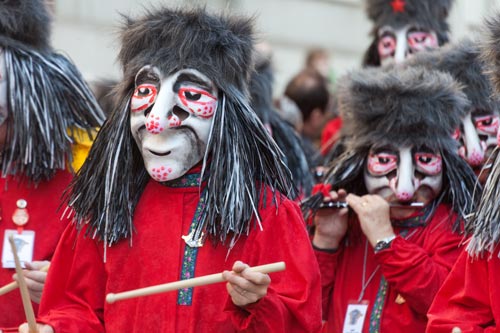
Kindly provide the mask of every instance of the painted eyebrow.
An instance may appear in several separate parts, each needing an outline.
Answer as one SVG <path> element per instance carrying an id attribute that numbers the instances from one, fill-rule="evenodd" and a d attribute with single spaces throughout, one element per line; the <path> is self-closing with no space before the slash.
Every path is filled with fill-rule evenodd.
<path id="1" fill-rule="evenodd" d="M 177 88 L 176 91 L 177 91 L 180 84 L 186 82 L 190 82 L 195 84 L 199 86 L 199 87 L 208 91 L 210 91 L 213 89 L 210 83 L 195 75 L 188 73 L 183 73 L 178 76 L 174 85 L 175 88 Z"/>
<path id="2" fill-rule="evenodd" d="M 136 84 L 140 84 L 146 82 L 151 82 L 151 81 L 157 84 L 160 82 L 160 78 L 157 75 L 153 70 L 145 70 L 143 71 L 137 75 L 135 82 Z"/>

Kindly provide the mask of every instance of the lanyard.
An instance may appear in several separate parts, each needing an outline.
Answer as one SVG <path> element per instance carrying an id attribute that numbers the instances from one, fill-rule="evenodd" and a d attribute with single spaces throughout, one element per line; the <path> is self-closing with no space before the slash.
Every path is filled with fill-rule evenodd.
<path id="1" fill-rule="evenodd" d="M 366 238 L 365 242 L 365 246 L 363 264 L 362 279 L 361 290 L 360 294 L 358 298 L 358 302 L 359 304 L 362 300 L 366 289 L 380 267 L 380 265 L 377 265 L 377 266 L 368 279 L 367 281 L 366 278 L 366 267 L 367 263 L 368 245 L 368 241 Z"/>
<path id="2" fill-rule="evenodd" d="M 366 281 L 366 268 L 367 264 L 368 246 L 368 241 L 369 240 L 365 239 L 365 245 L 363 263 L 362 279 L 361 288 L 360 294 L 358 298 L 358 302 L 359 304 L 362 300 L 367 287 L 373 279 L 375 275 L 378 271 L 380 267 L 380 264 L 376 266 L 376 267 L 372 273 L 368 278 Z M 419 228 L 415 228 L 414 230 L 405 237 L 402 237 L 406 240 L 408 240 L 418 229 Z M 401 232 L 400 235 L 401 237 Z"/>

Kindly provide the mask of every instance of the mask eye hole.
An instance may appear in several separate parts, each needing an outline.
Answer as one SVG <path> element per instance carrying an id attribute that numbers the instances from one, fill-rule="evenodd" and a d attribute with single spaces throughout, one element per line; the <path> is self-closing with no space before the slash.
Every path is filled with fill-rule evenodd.
<path id="1" fill-rule="evenodd" d="M 499 122 L 498 117 L 496 117 L 492 115 L 486 115 L 484 116 L 480 116 L 474 117 L 474 125 L 478 131 L 485 133 L 494 135 L 497 131 L 499 126 Z"/>
<path id="2" fill-rule="evenodd" d="M 410 51 L 415 52 L 423 51 L 430 48 L 434 48 L 438 47 L 438 43 L 436 38 L 431 32 L 414 30 L 410 30 L 407 36 L 408 44 L 410 48 Z"/>
<path id="3" fill-rule="evenodd" d="M 203 89 L 196 87 L 186 85 L 188 86 L 181 87 L 178 92 L 178 96 L 180 103 L 184 106 L 193 114 L 198 117 L 205 118 L 211 118 L 216 110 L 217 102 L 217 98 L 207 91 Z"/>
<path id="4" fill-rule="evenodd" d="M 155 85 L 149 84 L 139 84 L 136 88 L 132 97 L 131 102 L 131 110 L 134 112 L 144 111 L 150 107 L 155 101 L 157 94 L 157 89 Z"/>
<path id="5" fill-rule="evenodd" d="M 429 153 L 416 153 L 414 159 L 415 157 L 415 162 L 419 171 L 420 172 L 429 175 L 436 175 L 441 172 L 442 168 L 442 160 L 440 155 Z"/>
<path id="6" fill-rule="evenodd" d="M 369 173 L 373 175 L 378 176 L 386 175 L 397 168 L 398 158 L 396 154 L 389 153 L 385 153 L 381 152 L 382 153 L 374 153 L 369 155 L 368 160 L 367 168 Z"/>
<path id="7" fill-rule="evenodd" d="M 378 51 L 381 57 L 385 58 L 394 55 L 394 54 L 396 47 L 396 41 L 395 37 L 390 34 L 386 33 L 380 37 L 378 44 Z"/>
<path id="8" fill-rule="evenodd" d="M 196 101 L 200 100 L 201 96 L 202 96 L 201 93 L 195 93 L 191 91 L 187 90 L 184 93 L 185 98 L 190 101 Z"/>

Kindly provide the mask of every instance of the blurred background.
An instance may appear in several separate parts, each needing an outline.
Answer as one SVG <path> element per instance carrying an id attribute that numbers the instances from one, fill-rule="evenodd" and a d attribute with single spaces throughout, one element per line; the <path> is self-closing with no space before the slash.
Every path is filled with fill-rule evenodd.
<path id="1" fill-rule="evenodd" d="M 255 16 L 258 40 L 266 43 L 272 48 L 275 73 L 274 95 L 281 95 L 289 79 L 304 67 L 307 53 L 312 49 L 325 49 L 328 55 L 328 75 L 332 82 L 348 70 L 360 67 L 362 56 L 371 41 L 369 34 L 372 26 L 365 13 L 363 0 L 189 0 L 181 1 L 159 0 L 52 0 L 52 5 L 55 15 L 55 23 L 53 29 L 53 46 L 73 60 L 82 72 L 87 80 L 106 79 L 119 79 L 120 71 L 116 60 L 119 44 L 117 38 L 117 31 L 121 21 L 121 14 L 136 16 L 142 13 L 144 8 L 160 4 L 168 4 L 176 6 L 202 4 L 214 11 L 222 11 Z M 457 40 L 464 36 L 477 33 L 480 29 L 484 18 L 500 6 L 500 0 L 455 0 L 449 19 L 451 34 L 451 41 Z"/>

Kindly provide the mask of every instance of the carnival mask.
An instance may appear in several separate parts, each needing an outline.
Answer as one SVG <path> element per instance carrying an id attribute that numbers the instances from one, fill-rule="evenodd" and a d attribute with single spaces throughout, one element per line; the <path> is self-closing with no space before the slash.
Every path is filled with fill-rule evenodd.
<path id="1" fill-rule="evenodd" d="M 131 128 L 132 134 L 142 154 L 147 171 L 154 180 L 161 182 L 172 180 L 180 177 L 200 161 L 205 154 L 214 114 L 217 107 L 217 90 L 210 79 L 201 73 L 193 69 L 183 69 L 164 78 L 157 68 L 150 66 L 145 66 L 137 74 L 135 80 L 135 90 L 130 102 L 131 122 Z"/>
<path id="2" fill-rule="evenodd" d="M 412 204 L 422 204 L 425 206 L 430 203 L 440 194 L 442 187 L 442 159 L 440 154 L 426 148 L 416 149 L 413 147 L 398 147 L 386 146 L 378 148 L 374 147 L 370 150 L 364 174 L 365 186 L 370 194 L 378 194 L 391 204 L 403 207 L 403 209 L 412 207 Z"/>
<path id="3" fill-rule="evenodd" d="M 382 66 L 393 59 L 397 63 L 404 61 L 409 55 L 430 49 L 434 49 L 439 47 L 438 41 L 436 33 L 432 31 L 428 31 L 410 26 L 396 29 L 390 26 L 384 26 L 378 30 L 378 41 L 377 48 Z"/>
<path id="4" fill-rule="evenodd" d="M 499 117 L 491 112 L 484 110 L 479 110 L 475 109 L 472 113 L 467 115 L 462 121 L 461 129 L 457 129 L 453 137 L 460 142 L 459 155 L 466 160 L 469 165 L 474 169 L 477 175 L 479 175 L 484 164 L 490 156 L 497 144 L 497 133 L 499 129 Z M 485 177 L 481 177 L 480 181 L 484 184 Z"/>

